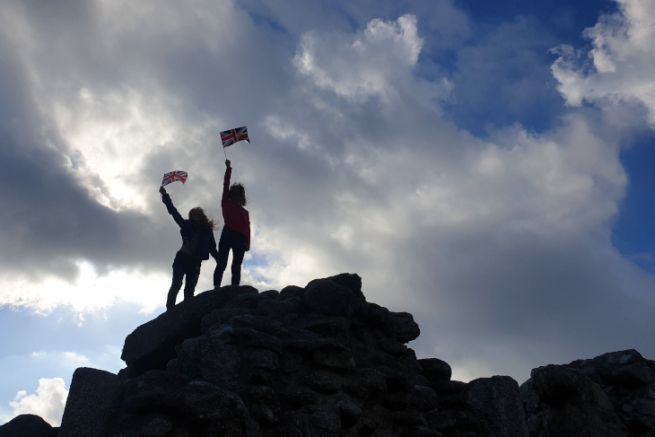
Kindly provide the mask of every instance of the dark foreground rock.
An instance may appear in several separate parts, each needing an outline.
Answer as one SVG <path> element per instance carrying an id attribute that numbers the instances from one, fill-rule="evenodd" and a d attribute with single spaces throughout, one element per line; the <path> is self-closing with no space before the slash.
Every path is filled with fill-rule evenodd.
<path id="1" fill-rule="evenodd" d="M 115 407 L 116 400 L 121 390 L 121 383 L 116 375 L 105 371 L 89 368 L 78 368 L 74 373 L 62 421 L 59 437 L 75 437 L 83 435 L 102 435 L 109 426 L 110 417 Z"/>
<path id="2" fill-rule="evenodd" d="M 0 436 L 5 437 L 57 437 L 57 428 L 54 428 L 40 417 L 32 414 L 24 414 L 16 417 L 4 425 L 0 426 Z"/>
<path id="3" fill-rule="evenodd" d="M 83 367 L 74 373 L 59 436 L 105 436 L 200 437 L 204 436 L 301 437 L 565 437 L 596 436 L 655 437 L 655 420 L 653 364 L 634 351 L 619 352 L 562 366 L 548 366 L 533 370 L 532 377 L 520 389 L 515 380 L 505 376 L 482 378 L 467 383 L 451 380 L 452 370 L 449 364 L 436 358 L 418 359 L 406 344 L 421 333 L 411 314 L 393 311 L 365 300 L 358 275 L 345 274 L 311 281 L 306 287 L 288 286 L 283 289 L 260 292 L 251 287 L 226 287 L 199 295 L 137 328 L 125 341 L 122 357 L 128 366 L 117 375 Z"/>
<path id="4" fill-rule="evenodd" d="M 514 381 L 480 380 L 479 387 L 471 392 L 467 384 L 451 380 L 451 366 L 436 358 L 419 360 L 405 343 L 418 337 L 420 331 L 411 314 L 393 311 L 366 301 L 358 275 L 343 274 L 312 281 L 305 287 L 290 286 L 278 291 L 259 292 L 251 287 L 228 287 L 203 293 L 138 328 L 126 338 L 122 356 L 127 365 L 118 376 L 79 370 L 74 376 L 60 435 L 79 435 L 91 429 L 97 436 L 287 436 L 291 437 L 372 436 L 481 436 L 489 430 L 502 430 L 502 436 L 526 437 L 518 386 Z M 104 398 L 100 401 L 89 388 L 96 384 L 103 387 Z M 484 398 L 483 405 L 474 398 L 479 391 Z M 518 417 L 515 427 L 508 423 Z"/>
<path id="5" fill-rule="evenodd" d="M 521 390 L 528 419 L 528 425 L 531 436 L 546 437 L 568 436 L 591 437 L 655 437 L 655 362 L 645 359 L 636 350 L 626 350 L 602 355 L 589 360 L 578 360 L 566 365 L 549 365 L 532 370 L 530 379 L 521 386 Z"/>

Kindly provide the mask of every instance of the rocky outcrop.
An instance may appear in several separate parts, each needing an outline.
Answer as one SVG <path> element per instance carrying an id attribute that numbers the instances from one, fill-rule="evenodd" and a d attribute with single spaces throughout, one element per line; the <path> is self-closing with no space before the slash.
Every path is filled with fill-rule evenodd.
<path id="1" fill-rule="evenodd" d="M 75 437 L 85 435 L 102 435 L 108 427 L 110 418 L 121 390 L 121 383 L 118 377 L 110 372 L 89 368 L 78 368 L 74 373 L 62 421 L 59 437 Z"/>
<path id="2" fill-rule="evenodd" d="M 420 331 L 411 314 L 393 311 L 365 300 L 358 275 L 342 274 L 312 281 L 304 287 L 290 286 L 283 289 L 260 292 L 251 287 L 227 287 L 203 293 L 139 327 L 127 337 L 122 356 L 127 365 L 116 377 L 80 369 L 74 376 L 60 435 L 80 435 L 91 426 L 95 435 L 118 436 L 322 436 L 481 436 L 489 432 L 498 432 L 497 436 L 526 437 L 518 384 L 507 377 L 482 379 L 470 384 L 452 381 L 450 365 L 436 358 L 418 359 L 406 343 L 418 337 Z M 104 387 L 105 398 L 99 402 L 86 388 L 97 384 Z"/>
<path id="3" fill-rule="evenodd" d="M 531 437 L 579 436 L 584 437 L 655 437 L 655 362 L 645 359 L 636 350 L 628 350 L 601 355 L 592 359 L 575 361 L 567 365 L 550 365 L 534 369 L 531 373 L 531 378 L 520 387 L 528 419 L 528 425 Z"/>
<path id="4" fill-rule="evenodd" d="M 185 301 L 151 321 L 139 327 L 126 338 L 121 357 L 127 364 L 127 372 L 138 374 L 151 369 L 163 369 L 168 361 L 175 357 L 175 347 L 186 339 L 201 335 L 201 319 L 214 309 L 223 307 L 229 301 L 237 297 L 237 301 L 246 299 L 250 296 L 257 296 L 257 290 L 251 287 L 244 287 L 225 287 L 219 292 L 214 291 L 201 293 L 189 301 Z"/>
<path id="5" fill-rule="evenodd" d="M 4 425 L 0 426 L 0 436 L 5 437 L 57 437 L 57 428 L 54 428 L 39 416 L 30 414 L 23 414 L 16 417 Z"/>
<path id="6" fill-rule="evenodd" d="M 200 437 L 204 436 L 301 437 L 582 437 L 586 436 L 655 437 L 655 366 L 633 350 L 618 352 L 564 365 L 552 365 L 534 369 L 531 378 L 520 387 L 511 377 L 503 376 L 476 379 L 468 383 L 453 381 L 451 365 L 437 358 L 418 359 L 406 344 L 421 333 L 411 314 L 393 311 L 365 300 L 358 275 L 343 274 L 312 281 L 304 287 L 293 286 L 261 292 L 251 287 L 227 287 L 202 293 L 141 326 L 126 338 L 122 356 L 127 365 L 118 375 L 89 368 L 76 369 L 58 436 L 105 436 Z"/>
<path id="7" fill-rule="evenodd" d="M 517 382 L 507 376 L 495 376 L 491 378 L 476 379 L 469 383 L 467 394 L 467 400 L 473 411 L 482 418 L 481 422 L 482 426 L 481 435 L 501 437 L 518 436 L 528 436 L 523 407 L 520 399 L 517 395 L 519 388 Z"/>

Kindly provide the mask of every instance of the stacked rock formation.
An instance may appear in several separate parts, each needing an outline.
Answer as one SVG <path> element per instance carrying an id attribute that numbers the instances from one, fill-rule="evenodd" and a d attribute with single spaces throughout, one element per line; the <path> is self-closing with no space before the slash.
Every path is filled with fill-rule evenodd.
<path id="1" fill-rule="evenodd" d="M 531 436 L 628 437 L 655 437 L 655 362 L 645 359 L 634 349 L 602 355 L 590 360 L 578 360 L 566 365 L 550 365 L 534 369 L 529 380 L 521 386 Z"/>
<path id="2" fill-rule="evenodd" d="M 59 435 L 156 436 L 448 436 L 496 435 L 501 436 L 527 436 L 518 385 L 509 377 L 482 379 L 468 384 L 452 381 L 450 365 L 435 358 L 419 360 L 406 344 L 421 333 L 411 314 L 394 312 L 365 300 L 358 275 L 346 274 L 312 281 L 305 288 L 290 286 L 278 291 L 259 292 L 251 287 L 227 287 L 201 294 L 140 327 L 127 337 L 122 356 L 128 366 L 117 375 L 93 369 L 78 369 L 74 376 Z"/>
<path id="3" fill-rule="evenodd" d="M 75 370 L 61 426 L 54 429 L 35 416 L 20 416 L 0 428 L 0 437 L 26 436 L 191 437 L 216 436 L 363 437 L 367 436 L 400 437 L 655 437 L 655 364 L 631 349 L 559 366 L 550 365 L 533 370 L 531 378 L 520 387 L 507 375 L 479 379 L 466 383 L 451 380 L 451 366 L 436 358 L 418 359 L 406 344 L 421 333 L 411 314 L 392 311 L 365 300 L 358 275 L 343 274 L 310 282 L 307 286 L 260 292 L 250 286 L 228 287 L 202 293 L 138 328 L 126 338 L 122 356 L 127 365 L 118 375 L 86 367 Z"/>

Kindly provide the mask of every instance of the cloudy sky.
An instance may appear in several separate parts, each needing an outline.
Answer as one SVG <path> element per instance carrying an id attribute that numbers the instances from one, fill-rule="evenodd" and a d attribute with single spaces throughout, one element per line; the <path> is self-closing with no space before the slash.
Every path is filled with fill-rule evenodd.
<path id="1" fill-rule="evenodd" d="M 187 184 L 171 184 L 169 191 L 181 212 L 200 205 L 220 221 L 219 197 L 224 158 L 217 132 L 247 124 L 253 142 L 227 148 L 237 178 L 246 186 L 254 233 L 252 248 L 244 263 L 244 282 L 266 290 L 343 272 L 360 273 L 368 300 L 415 315 L 423 333 L 412 345 L 418 355 L 439 357 L 450 363 L 458 380 L 508 373 L 522 383 L 532 368 L 632 347 L 655 358 L 655 207 L 652 200 L 655 158 L 655 4 L 649 0 L 607 0 L 520 2 L 512 0 L 390 0 L 330 1 L 325 0 L 49 1 L 4 0 L 0 4 L 0 327 L 0 424 L 23 412 L 33 412 L 58 425 L 73 370 L 82 365 L 118 372 L 124 336 L 163 310 L 173 257 L 180 244 L 177 228 L 162 206 L 157 189 L 163 173 L 177 168 L 190 172 Z M 197 291 L 210 289 L 213 261 L 206 262 Z"/>

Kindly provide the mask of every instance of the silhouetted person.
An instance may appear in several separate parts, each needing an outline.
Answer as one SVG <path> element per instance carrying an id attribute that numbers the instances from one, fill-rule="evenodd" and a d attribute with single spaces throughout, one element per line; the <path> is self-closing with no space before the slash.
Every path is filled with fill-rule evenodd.
<path id="1" fill-rule="evenodd" d="M 250 249 L 250 226 L 249 213 L 244 207 L 246 203 L 245 189 L 241 184 L 237 183 L 230 186 L 231 170 L 232 170 L 230 160 L 225 160 L 226 167 L 221 205 L 224 225 L 219 242 L 218 249 L 217 265 L 214 274 L 214 287 L 219 289 L 226 266 L 229 252 L 232 249 L 231 285 L 240 285 L 241 266 L 245 252 Z"/>
<path id="2" fill-rule="evenodd" d="M 173 276 L 171 286 L 169 290 L 166 305 L 167 311 L 175 306 L 176 298 L 185 276 L 184 300 L 190 299 L 194 294 L 200 271 L 202 261 L 208 259 L 210 253 L 216 260 L 218 257 L 215 239 L 213 234 L 214 222 L 207 217 L 202 208 L 198 207 L 192 208 L 189 212 L 189 220 L 183 219 L 173 204 L 170 197 L 164 188 L 160 187 L 159 191 L 162 195 L 162 200 L 168 211 L 179 226 L 183 242 L 181 247 L 176 254 L 173 264 Z"/>

